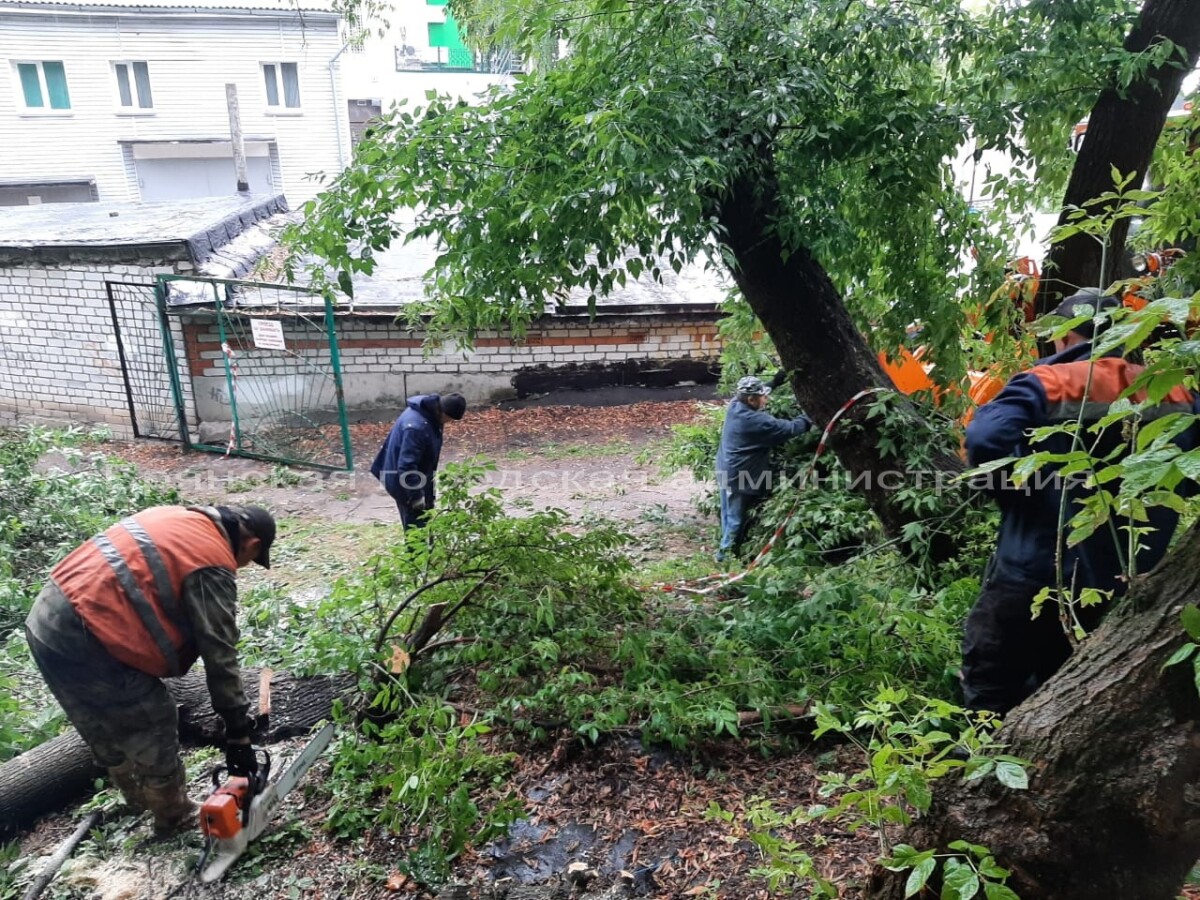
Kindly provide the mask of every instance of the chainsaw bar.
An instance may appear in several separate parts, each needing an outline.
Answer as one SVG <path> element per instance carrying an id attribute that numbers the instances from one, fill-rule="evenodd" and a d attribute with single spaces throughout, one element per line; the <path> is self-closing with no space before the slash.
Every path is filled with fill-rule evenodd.
<path id="1" fill-rule="evenodd" d="M 263 832 L 282 802 L 330 743 L 334 733 L 334 723 L 327 723 L 306 745 L 300 753 L 274 782 L 269 783 L 263 790 L 251 799 L 246 824 L 233 837 L 213 840 L 212 852 L 208 861 L 200 873 L 200 881 L 207 883 L 219 879 L 243 853 L 249 844 Z"/>

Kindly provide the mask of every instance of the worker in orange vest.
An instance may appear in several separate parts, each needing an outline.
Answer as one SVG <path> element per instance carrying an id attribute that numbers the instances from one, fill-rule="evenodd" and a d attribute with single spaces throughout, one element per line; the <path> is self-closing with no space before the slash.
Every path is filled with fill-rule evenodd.
<path id="1" fill-rule="evenodd" d="M 1069 520 L 1098 488 L 1087 477 L 1059 475 L 1057 465 L 1049 465 L 1030 484 L 1014 485 L 1005 470 L 991 472 L 973 483 L 997 500 L 1001 515 L 997 546 L 984 575 L 980 594 L 964 625 L 962 680 L 966 708 L 1005 715 L 1056 672 L 1073 650 L 1053 603 L 1046 603 L 1035 618 L 1031 612 L 1033 600 L 1043 588 L 1061 583 L 1076 597 L 1089 587 L 1121 597 L 1127 586 L 1127 530 L 1135 523 L 1117 514 L 1111 524 L 1074 543 L 1068 543 Z M 979 408 L 965 435 L 969 466 L 979 466 L 1040 451 L 1066 456 L 1077 448 L 1073 434 L 1063 430 L 1035 440 L 1038 429 L 1081 422 L 1090 452 L 1107 461 L 1132 453 L 1132 441 L 1120 422 L 1100 427 L 1113 404 L 1127 397 L 1135 403 L 1145 400 L 1146 392 L 1129 390 L 1144 368 L 1114 352 L 1094 359 L 1092 342 L 1118 301 L 1088 289 L 1067 298 L 1054 311 L 1058 317 L 1072 320 L 1089 316 L 1056 342 L 1056 353 L 1009 380 L 995 398 Z M 1140 518 L 1134 569 L 1145 573 L 1163 557 L 1177 524 L 1178 514 L 1169 506 L 1148 506 Z M 1143 414 L 1147 420 L 1172 413 L 1200 414 L 1200 396 L 1178 386 Z M 1200 447 L 1200 428 L 1193 425 L 1174 440 L 1183 451 Z M 1104 610 L 1093 606 L 1077 611 L 1080 623 L 1090 631 Z M 1180 495 L 1193 496 L 1196 487 L 1187 481 L 1175 489 Z"/>
<path id="2" fill-rule="evenodd" d="M 183 675 L 202 658 L 213 708 L 225 720 L 226 760 L 230 775 L 251 776 L 258 768 L 250 741 L 252 722 L 237 660 L 236 570 L 254 561 L 267 568 L 276 528 L 272 515 L 258 507 L 154 507 L 125 519 L 75 549 L 53 568 L 27 619 L 25 631 L 31 655 L 64 712 L 131 806 L 153 812 L 155 831 L 166 834 L 193 821 L 198 807 L 188 798 L 184 768 L 180 760 L 176 704 L 160 679 Z"/>

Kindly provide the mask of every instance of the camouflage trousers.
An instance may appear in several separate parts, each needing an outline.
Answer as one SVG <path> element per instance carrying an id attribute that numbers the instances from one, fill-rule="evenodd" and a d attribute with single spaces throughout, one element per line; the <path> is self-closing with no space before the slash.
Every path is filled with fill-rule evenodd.
<path id="1" fill-rule="evenodd" d="M 166 783 L 180 772 L 177 706 L 160 679 L 136 670 L 114 659 L 89 631 L 58 587 L 51 582 L 40 594 L 27 619 L 25 631 L 30 651 L 48 686 L 102 768 L 131 768 L 145 784 Z"/>

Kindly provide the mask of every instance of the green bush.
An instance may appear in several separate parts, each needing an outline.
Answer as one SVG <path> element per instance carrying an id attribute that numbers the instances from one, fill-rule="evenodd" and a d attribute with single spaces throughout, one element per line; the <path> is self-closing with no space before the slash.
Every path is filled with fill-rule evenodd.
<path id="1" fill-rule="evenodd" d="M 144 482 L 131 465 L 85 448 L 97 438 L 74 431 L 52 431 L 32 429 L 18 432 L 0 432 L 0 641 L 23 620 L 50 568 L 77 545 L 110 525 L 121 517 L 150 506 L 180 502 L 175 489 Z M 54 465 L 38 465 L 51 450 L 61 457 Z"/>
<path id="2" fill-rule="evenodd" d="M 29 430 L 0 432 L 0 762 L 54 735 L 62 721 L 61 713 L 48 696 L 26 650 L 23 639 L 10 636 L 19 629 L 51 567 L 68 552 L 121 517 L 150 506 L 179 502 L 177 491 L 140 480 L 134 467 L 92 449 L 103 435 L 69 431 Z M 57 458 L 46 461 L 51 452 Z"/>
<path id="3" fill-rule="evenodd" d="M 336 747 L 329 786 L 334 799 L 328 815 L 328 828 L 340 837 L 355 837 L 372 828 L 381 827 L 409 838 L 401 868 L 421 884 L 436 885 L 447 879 L 452 861 L 468 846 L 498 837 L 523 812 L 519 801 L 503 787 L 511 767 L 512 755 L 495 752 L 486 742 L 490 729 L 480 721 L 460 723 L 457 711 L 433 698 L 418 702 L 393 685 L 375 697 L 375 712 L 389 714 L 382 724 L 366 720 L 358 732 L 347 728 Z M 483 810 L 474 798 L 490 790 L 500 795 L 496 803 Z"/>

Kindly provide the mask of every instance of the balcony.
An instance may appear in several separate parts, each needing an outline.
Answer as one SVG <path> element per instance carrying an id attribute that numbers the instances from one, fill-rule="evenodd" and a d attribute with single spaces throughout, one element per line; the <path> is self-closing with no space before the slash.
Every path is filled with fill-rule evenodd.
<path id="1" fill-rule="evenodd" d="M 467 72 L 502 75 L 523 74 L 523 59 L 510 50 L 474 51 L 465 48 L 443 47 L 415 47 L 411 45 L 394 45 L 395 66 L 396 72 L 426 72 L 430 71 Z"/>

